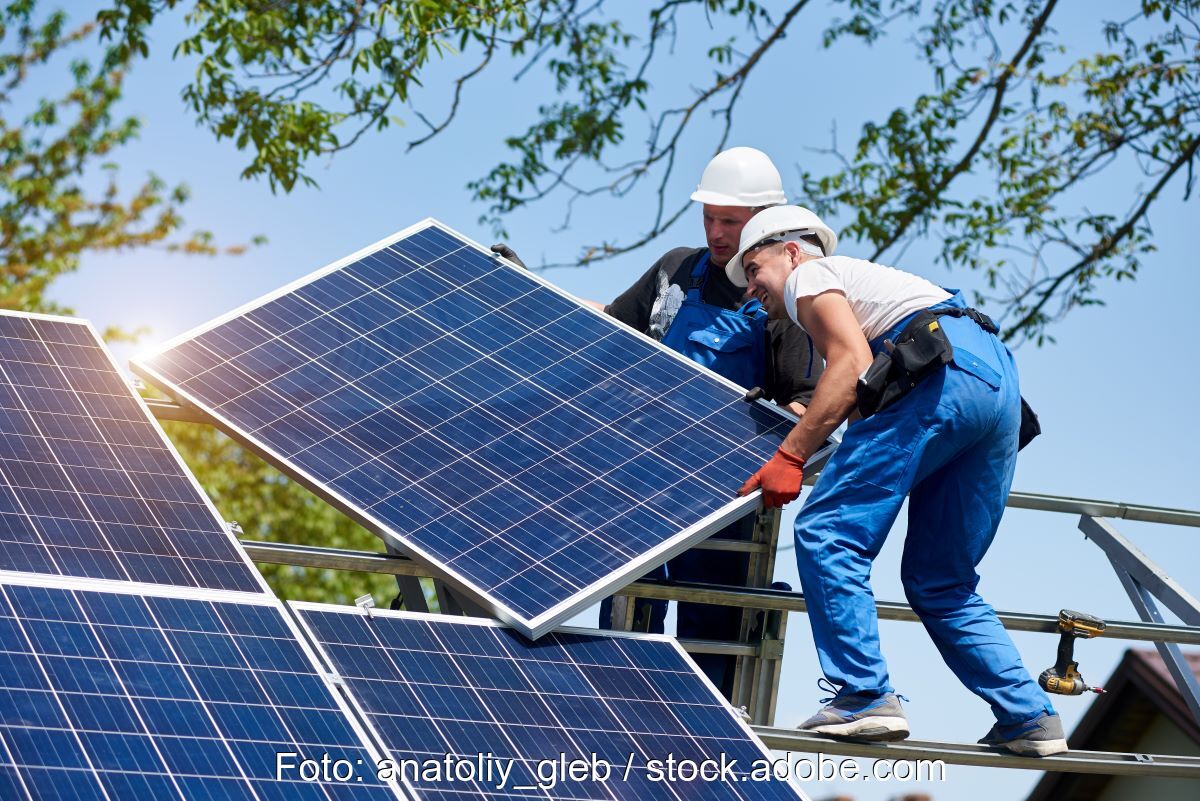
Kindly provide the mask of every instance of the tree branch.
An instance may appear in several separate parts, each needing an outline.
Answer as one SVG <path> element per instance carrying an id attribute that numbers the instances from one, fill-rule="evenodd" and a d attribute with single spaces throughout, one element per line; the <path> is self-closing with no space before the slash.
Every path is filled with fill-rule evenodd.
<path id="1" fill-rule="evenodd" d="M 990 134 L 1002 111 L 1004 98 L 1011 77 L 1042 33 L 1051 14 L 1059 0 L 1050 0 L 1031 27 L 1030 31 L 1011 61 L 1005 65 L 1000 76 L 996 81 L 993 102 L 984 123 L 967 152 L 959 161 L 943 174 L 935 187 L 918 203 L 909 206 L 890 235 L 879 245 L 868 260 L 876 261 L 900 240 L 915 221 L 939 199 L 953 180 L 968 169 Z"/>
<path id="2" fill-rule="evenodd" d="M 666 185 L 672 171 L 674 157 L 682 134 L 699 108 L 722 91 L 734 86 L 734 93 L 729 104 L 718 112 L 725 118 L 725 126 L 714 154 L 725 147 L 732 122 L 732 113 L 745 80 L 769 49 L 779 41 L 795 18 L 807 4 L 809 0 L 799 0 L 781 17 L 779 22 L 749 55 L 737 70 L 721 78 L 702 92 L 686 106 L 664 112 L 655 126 L 650 142 L 651 148 L 646 158 L 630 166 L 629 170 L 607 186 L 608 190 L 626 180 L 636 179 L 646 174 L 651 167 L 665 159 L 668 164 L 658 188 L 658 203 L 654 226 L 635 241 L 625 245 L 606 244 L 586 246 L 583 255 L 577 265 L 552 264 L 543 267 L 584 266 L 636 250 L 647 244 L 667 230 L 682 217 L 690 205 L 690 201 L 686 202 L 663 221 L 666 214 Z M 660 148 L 658 142 L 667 118 L 673 116 L 680 117 L 668 141 Z"/>
<path id="3" fill-rule="evenodd" d="M 430 127 L 430 131 L 425 135 L 408 143 L 406 151 L 411 150 L 435 137 L 448 127 L 456 116 L 460 103 L 463 85 L 485 69 L 493 57 L 497 41 L 496 38 L 497 30 L 494 24 L 489 37 L 484 57 L 476 67 L 456 79 L 452 103 L 447 115 L 439 125 L 433 125 L 420 113 L 416 112 L 417 116 Z"/>
<path id="4" fill-rule="evenodd" d="M 1114 232 L 1098 241 L 1086 256 L 1050 281 L 1049 285 L 1037 292 L 1038 299 L 1022 318 L 1003 334 L 1003 340 L 1007 342 L 1036 322 L 1045 306 L 1064 282 L 1112 253 L 1118 244 L 1132 233 L 1136 225 L 1146 214 L 1150 206 L 1177 171 L 1186 165 L 1190 166 L 1200 147 L 1200 136 L 1193 139 L 1180 155 L 1160 177 L 1135 210 Z"/>

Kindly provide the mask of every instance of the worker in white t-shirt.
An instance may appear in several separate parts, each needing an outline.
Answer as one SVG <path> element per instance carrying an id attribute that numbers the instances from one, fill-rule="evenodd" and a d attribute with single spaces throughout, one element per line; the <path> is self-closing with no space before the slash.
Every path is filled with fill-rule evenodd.
<path id="1" fill-rule="evenodd" d="M 806 412 L 775 454 L 741 489 L 743 496 L 760 487 L 766 506 L 780 506 L 799 496 L 805 461 L 843 421 L 852 420 L 840 445 L 825 466 L 795 522 L 796 555 L 815 642 L 832 699 L 800 729 L 877 741 L 907 738 L 909 728 L 880 650 L 875 602 L 869 582 L 871 567 L 907 495 L 911 499 L 901 575 L 907 596 L 945 660 L 964 685 L 989 703 L 998 721 L 980 742 L 1023 754 L 1046 755 L 1067 750 L 1061 723 L 1049 700 L 1029 674 L 992 608 L 978 595 L 976 568 L 996 533 L 1013 477 L 1022 412 L 1016 366 L 989 318 L 966 306 L 960 293 L 945 290 L 916 275 L 858 259 L 834 255 L 837 237 L 811 210 L 782 205 L 759 212 L 742 230 L 739 252 L 726 264 L 729 279 L 760 300 L 772 318 L 790 317 L 810 334 L 827 363 Z"/>

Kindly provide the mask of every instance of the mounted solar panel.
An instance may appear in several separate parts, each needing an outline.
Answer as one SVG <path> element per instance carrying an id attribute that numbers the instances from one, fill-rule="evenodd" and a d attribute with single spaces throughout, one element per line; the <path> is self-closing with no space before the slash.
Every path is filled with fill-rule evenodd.
<path id="1" fill-rule="evenodd" d="M 376 776 L 377 755 L 342 700 L 332 692 L 278 601 L 241 594 L 242 602 L 186 597 L 163 597 L 6 583 L 0 585 L 0 798 L 117 801 L 295 799 L 363 801 L 404 798 L 394 783 Z M 349 779 L 345 769 L 301 773 L 302 760 L 347 760 L 356 773 Z"/>
<path id="2" fill-rule="evenodd" d="M 539 636 L 567 617 L 756 508 L 758 497 L 735 498 L 735 491 L 777 448 L 793 421 L 768 403 L 743 403 L 744 391 L 493 255 L 429 219 L 168 343 L 154 354 L 133 361 L 135 371 L 211 418 L 215 423 L 529 637 Z"/>
<path id="3" fill-rule="evenodd" d="M 142 402 L 118 370 L 95 330 L 85 321 L 10 312 L 0 313 L 0 570 L 263 593 L 263 581 Z"/>
<path id="4" fill-rule="evenodd" d="M 449 797 L 534 797 L 544 799 L 604 799 L 693 798 L 765 801 L 804 798 L 795 786 L 767 772 L 771 756 L 672 638 L 659 635 L 600 634 L 583 630 L 559 629 L 534 643 L 491 621 L 397 612 L 364 613 L 327 605 L 292 603 L 291 607 L 345 683 L 351 699 L 382 740 L 405 785 L 417 799 Z M 702 766 L 730 765 L 721 775 Z M 571 776 L 569 765 L 585 765 Z"/>

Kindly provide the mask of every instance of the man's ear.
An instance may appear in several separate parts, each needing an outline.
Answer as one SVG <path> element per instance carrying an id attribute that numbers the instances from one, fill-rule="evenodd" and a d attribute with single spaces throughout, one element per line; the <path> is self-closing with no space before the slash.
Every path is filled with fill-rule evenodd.
<path id="1" fill-rule="evenodd" d="M 795 242 L 788 241 L 783 243 L 789 257 L 789 262 L 792 269 L 794 269 L 802 263 L 803 259 L 804 253 Z"/>

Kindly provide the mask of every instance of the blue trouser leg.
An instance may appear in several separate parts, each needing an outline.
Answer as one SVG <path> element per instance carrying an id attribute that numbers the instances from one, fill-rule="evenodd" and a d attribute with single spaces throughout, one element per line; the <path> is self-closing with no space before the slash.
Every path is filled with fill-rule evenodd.
<path id="1" fill-rule="evenodd" d="M 955 363 L 926 380 L 901 401 L 868 419 L 851 426 L 796 521 L 797 557 L 821 665 L 829 680 L 847 692 L 881 693 L 891 690 L 879 644 L 874 602 L 869 583 L 870 568 L 906 494 L 912 493 L 902 573 L 906 593 L 948 665 L 968 688 L 988 701 L 1001 723 L 1020 722 L 1052 709 L 1050 702 L 1026 671 L 1013 644 L 991 609 L 976 592 L 976 567 L 996 533 L 1014 471 L 1019 420 L 1019 384 L 1011 357 L 1000 343 L 968 320 L 941 319 L 956 350 Z"/>
<path id="2" fill-rule="evenodd" d="M 993 540 L 1001 520 L 1015 468 L 1020 415 L 1018 379 L 1009 354 L 996 342 L 988 360 L 1003 368 L 1000 388 L 992 393 L 979 393 L 980 379 L 957 369 L 949 370 L 942 398 L 942 421 L 926 449 L 909 501 L 909 520 L 901 571 L 906 595 L 947 664 L 967 688 L 988 702 L 1000 724 L 1019 723 L 1053 709 L 1049 699 L 1028 674 L 1016 649 L 991 606 L 976 591 L 979 580 L 976 568 Z M 970 343 L 981 351 L 987 343 L 975 341 Z"/>
<path id="3" fill-rule="evenodd" d="M 901 485 L 909 458 L 911 442 L 920 432 L 888 426 L 888 410 L 851 426 L 824 469 L 795 522 L 796 554 L 799 574 L 822 671 L 833 684 L 846 691 L 879 694 L 892 691 L 879 643 L 877 615 L 869 578 L 872 565 L 902 505 L 907 488 Z"/>
<path id="4" fill-rule="evenodd" d="M 1018 723 L 1053 710 L 1048 699 L 1026 671 L 1014 644 L 993 610 L 976 591 L 979 577 L 975 569 L 992 541 L 1000 516 L 994 500 L 982 497 L 981 485 L 962 477 L 983 472 L 993 465 L 987 447 L 978 447 L 957 457 L 920 484 L 909 499 L 909 521 L 901 572 L 906 596 L 950 669 L 973 692 L 988 702 L 1000 724 Z M 957 530 L 962 536 L 945 536 Z"/>

